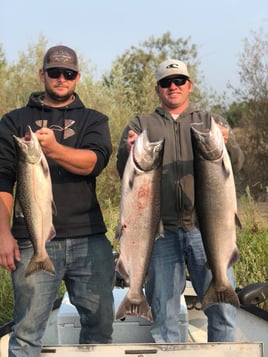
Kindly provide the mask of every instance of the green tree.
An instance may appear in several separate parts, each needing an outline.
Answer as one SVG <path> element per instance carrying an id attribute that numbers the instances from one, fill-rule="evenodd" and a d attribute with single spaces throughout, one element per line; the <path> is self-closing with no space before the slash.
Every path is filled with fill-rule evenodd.
<path id="1" fill-rule="evenodd" d="M 248 103 L 246 102 L 234 102 L 229 105 L 229 107 L 227 111 L 226 110 L 225 116 L 229 123 L 232 127 L 237 127 L 241 128 L 247 126 L 246 123 L 248 119 L 248 114 L 247 116 L 248 110 Z"/>
<path id="2" fill-rule="evenodd" d="M 252 31 L 250 37 L 244 39 L 244 47 L 243 51 L 240 55 L 238 63 L 239 69 L 238 73 L 240 78 L 240 84 L 239 88 L 234 89 L 234 93 L 237 99 L 241 101 L 254 102 L 262 102 L 267 100 L 268 92 L 268 33 L 261 29 L 258 31 Z"/>
<path id="3" fill-rule="evenodd" d="M 261 30 L 258 32 L 252 32 L 251 37 L 244 40 L 244 49 L 239 58 L 239 68 L 240 84 L 239 88 L 233 88 L 235 96 L 240 104 L 232 107 L 233 120 L 239 123 L 242 128 L 239 138 L 239 141 L 246 154 L 246 159 L 243 172 L 244 174 L 244 186 L 249 185 L 252 192 L 255 196 L 261 194 L 266 196 L 266 189 L 268 185 L 268 172 L 267 168 L 268 156 L 268 84 L 268 34 Z M 241 115 L 239 120 L 237 114 Z"/>
<path id="4" fill-rule="evenodd" d="M 139 114 L 152 111 L 158 103 L 158 99 L 154 92 L 155 82 L 155 72 L 159 63 L 168 58 L 175 58 L 180 59 L 188 64 L 191 77 L 196 84 L 195 90 L 193 94 L 192 99 L 199 102 L 205 96 L 198 91 L 198 70 L 197 47 L 195 44 L 191 44 L 190 39 L 172 39 L 171 34 L 168 32 L 163 34 L 160 38 L 151 37 L 146 41 L 142 43 L 139 47 L 132 46 L 114 61 L 110 73 L 103 78 L 108 88 L 121 85 L 122 91 L 122 96 L 120 101 L 120 105 L 128 106 L 134 114 Z"/>
<path id="5" fill-rule="evenodd" d="M 30 93 L 35 90 L 41 90 L 42 88 L 38 75 L 38 71 L 41 65 L 43 56 L 45 51 L 45 47 L 47 42 L 41 34 L 37 44 L 29 44 L 27 52 L 21 52 L 19 55 L 19 59 L 17 63 L 7 66 L 5 74 L 5 78 L 0 87 L 1 94 L 3 94 L 5 99 L 5 105 L 0 108 L 1 117 L 6 112 L 12 109 L 24 106 L 27 102 Z"/>
<path id="6" fill-rule="evenodd" d="M 8 74 L 8 68 L 7 63 L 2 47 L 1 43 L 0 45 L 0 107 L 1 109 L 0 110 L 4 112 L 8 110 L 7 109 L 6 103 L 7 101 L 6 86 L 6 81 Z"/>

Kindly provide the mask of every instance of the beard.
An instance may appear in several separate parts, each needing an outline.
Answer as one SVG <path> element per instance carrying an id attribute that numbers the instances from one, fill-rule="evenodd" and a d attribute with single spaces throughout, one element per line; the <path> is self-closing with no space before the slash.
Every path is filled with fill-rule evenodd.
<path id="1" fill-rule="evenodd" d="M 73 97 L 73 91 L 68 92 L 64 95 L 59 95 L 52 90 L 48 88 L 46 88 L 46 92 L 48 96 L 49 97 L 54 101 L 59 103 L 63 103 L 67 101 Z"/>

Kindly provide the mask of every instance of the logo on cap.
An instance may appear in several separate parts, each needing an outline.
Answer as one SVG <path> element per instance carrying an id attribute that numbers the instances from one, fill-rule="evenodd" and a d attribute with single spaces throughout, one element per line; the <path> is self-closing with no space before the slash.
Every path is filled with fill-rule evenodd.
<path id="1" fill-rule="evenodd" d="M 73 70 L 78 72 L 78 62 L 77 57 L 75 51 L 70 48 L 66 46 L 61 45 L 59 46 L 55 46 L 49 49 L 46 54 L 44 58 L 43 65 L 44 70 L 55 67 L 72 69 Z"/>
<path id="2" fill-rule="evenodd" d="M 179 65 L 177 64 L 171 64 L 165 67 L 168 69 L 171 68 L 179 68 Z"/>
<path id="3" fill-rule="evenodd" d="M 73 59 L 70 54 L 66 51 L 62 50 L 59 50 L 50 56 L 50 61 L 53 62 L 58 62 L 62 64 L 66 63 L 72 63 Z"/>

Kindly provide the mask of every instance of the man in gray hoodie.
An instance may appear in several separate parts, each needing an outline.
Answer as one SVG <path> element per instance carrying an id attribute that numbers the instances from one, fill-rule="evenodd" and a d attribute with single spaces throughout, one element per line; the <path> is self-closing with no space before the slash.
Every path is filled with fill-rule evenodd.
<path id="1" fill-rule="evenodd" d="M 164 227 L 164 235 L 155 241 L 148 273 L 148 279 L 145 285 L 146 296 L 152 309 L 153 321 L 151 332 L 155 342 L 180 342 L 179 327 L 180 296 L 184 288 L 186 276 L 185 269 L 186 264 L 194 288 L 201 302 L 211 279 L 211 272 L 206 266 L 206 257 L 200 232 L 197 226 L 195 210 L 193 149 L 191 139 L 191 123 L 199 123 L 203 129 L 209 129 L 212 113 L 196 110 L 190 103 L 189 98 L 194 86 L 190 78 L 186 64 L 176 59 L 170 59 L 161 63 L 157 69 L 155 89 L 162 105 L 156 108 L 154 112 L 148 115 L 137 116 L 130 121 L 123 132 L 119 146 L 117 157 L 117 167 L 120 177 L 122 177 L 129 151 L 137 136 L 146 128 L 152 141 L 161 139 L 165 139 L 161 193 L 161 217 Z M 229 304 L 216 304 L 205 310 L 208 320 L 208 342 L 226 342 L 235 340 L 235 328 L 236 308 Z M 213 115 L 221 130 L 228 151 L 230 156 L 234 173 L 240 170 L 244 161 L 244 155 L 236 141 L 233 133 L 225 119 L 217 115 Z M 235 285 L 233 270 L 229 267 L 228 276 L 233 288 Z"/>

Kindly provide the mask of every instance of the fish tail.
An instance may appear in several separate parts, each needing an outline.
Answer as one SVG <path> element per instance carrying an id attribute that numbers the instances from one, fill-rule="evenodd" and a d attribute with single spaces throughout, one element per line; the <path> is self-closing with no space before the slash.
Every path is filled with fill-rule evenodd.
<path id="1" fill-rule="evenodd" d="M 202 303 L 202 309 L 205 310 L 212 305 L 220 303 L 223 303 L 230 304 L 239 309 L 240 305 L 239 299 L 231 284 L 222 287 L 217 289 L 215 284 L 212 280 L 204 297 Z"/>
<path id="2" fill-rule="evenodd" d="M 152 316 L 151 309 L 144 295 L 143 294 L 139 300 L 130 299 L 127 293 L 123 300 L 119 306 L 117 311 L 116 314 L 116 319 L 122 319 L 126 316 L 136 316 L 144 318 L 151 322 L 152 320 Z"/>
<path id="3" fill-rule="evenodd" d="M 32 274 L 39 271 L 44 271 L 49 273 L 55 275 L 55 268 L 49 256 L 46 256 L 44 259 L 40 260 L 40 259 L 36 254 L 34 255 L 33 255 L 28 265 L 25 273 L 25 277 L 27 277 Z"/>

